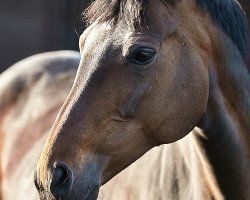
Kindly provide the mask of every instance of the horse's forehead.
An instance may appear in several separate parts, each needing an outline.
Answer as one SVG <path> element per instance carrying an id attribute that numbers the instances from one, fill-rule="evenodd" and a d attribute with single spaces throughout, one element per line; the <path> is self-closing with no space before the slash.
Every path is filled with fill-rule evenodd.
<path id="1" fill-rule="evenodd" d="M 97 24 L 90 26 L 82 35 L 80 39 L 80 50 L 81 48 L 83 54 L 86 53 L 95 53 L 103 51 L 106 52 L 111 48 L 114 49 L 119 49 L 119 48 L 123 51 L 124 48 L 128 48 L 133 43 L 137 37 L 134 30 L 126 29 L 119 27 L 120 26 L 115 27 L 111 24 L 107 22 L 108 23 Z"/>
<path id="2" fill-rule="evenodd" d="M 107 39 L 108 38 L 107 35 L 111 32 L 111 28 L 108 24 L 104 23 L 106 24 L 95 24 L 86 29 L 82 35 L 80 41 L 80 43 L 84 43 L 84 47 L 85 49 L 88 48 L 92 49 L 93 48 L 93 44 L 100 43 L 104 43 Z"/>
<path id="3" fill-rule="evenodd" d="M 123 17 L 114 23 L 115 20 L 102 21 L 98 21 L 98 19 L 87 28 L 82 35 L 86 43 L 84 47 L 88 46 L 93 48 L 93 43 L 97 48 L 102 42 L 102 47 L 107 40 L 108 42 L 119 46 L 123 46 L 128 44 L 129 42 L 134 41 L 138 38 L 137 32 L 139 31 L 141 35 L 147 35 L 149 32 L 151 36 L 159 35 L 163 35 L 166 29 L 170 31 L 176 28 L 176 24 L 174 19 L 177 17 L 172 14 L 174 13 L 172 7 L 168 7 L 163 4 L 162 1 L 157 1 L 157 3 L 150 2 L 150 4 L 146 7 L 149 9 L 147 15 L 145 15 L 145 19 L 141 19 L 141 23 L 137 24 L 138 23 L 130 23 L 126 21 Z"/>
<path id="4" fill-rule="evenodd" d="M 146 45 L 155 41 L 159 42 L 162 37 L 163 33 L 162 32 L 161 23 L 155 23 L 155 18 L 151 23 L 146 25 L 141 23 L 141 26 L 129 26 L 121 20 L 120 22 L 114 23 L 109 21 L 105 22 L 101 22 L 96 21 L 85 30 L 81 37 L 80 42 L 80 49 L 82 49 L 82 54 L 87 55 L 103 55 L 98 58 L 100 58 L 108 53 L 116 51 L 117 52 L 122 52 L 123 56 L 128 54 L 130 47 L 137 43 L 139 44 L 143 43 Z M 149 26 L 151 27 L 149 30 Z"/>

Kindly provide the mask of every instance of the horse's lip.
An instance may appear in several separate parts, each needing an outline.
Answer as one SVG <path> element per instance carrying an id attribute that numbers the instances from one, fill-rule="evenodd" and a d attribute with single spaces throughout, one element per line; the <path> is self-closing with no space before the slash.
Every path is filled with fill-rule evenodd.
<path id="1" fill-rule="evenodd" d="M 87 199 L 95 192 L 97 192 L 95 191 L 100 189 L 100 185 L 96 185 L 92 187 L 90 191 L 83 200 L 95 200 L 93 199 Z M 97 200 L 98 195 L 96 198 Z"/>

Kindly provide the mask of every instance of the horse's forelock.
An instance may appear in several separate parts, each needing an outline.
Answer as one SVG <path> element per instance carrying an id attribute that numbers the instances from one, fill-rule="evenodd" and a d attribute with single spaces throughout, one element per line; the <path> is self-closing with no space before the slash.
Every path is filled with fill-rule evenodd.
<path id="1" fill-rule="evenodd" d="M 137 22 L 139 24 L 141 20 L 142 15 L 146 14 L 145 13 L 145 6 L 148 0 L 106 0 L 108 1 L 102 0 L 95 0 L 87 9 L 83 14 L 84 18 L 86 19 L 89 24 L 91 24 L 96 21 L 103 22 L 112 21 L 117 22 L 118 20 L 122 20 L 129 25 L 130 25 L 134 26 Z"/>

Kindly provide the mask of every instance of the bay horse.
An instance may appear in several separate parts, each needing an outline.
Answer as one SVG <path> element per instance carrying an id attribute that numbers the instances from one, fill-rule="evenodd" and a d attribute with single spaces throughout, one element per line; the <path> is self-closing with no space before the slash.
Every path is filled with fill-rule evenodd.
<path id="1" fill-rule="evenodd" d="M 80 59 L 79 53 L 68 51 L 59 51 L 39 54 L 23 60 L 15 64 L 0 76 L 0 121 L 1 119 L 0 127 L 1 137 L 4 141 L 1 147 L 1 200 L 34 200 L 39 198 L 33 182 L 33 172 L 35 168 L 37 160 L 48 133 L 59 110 L 71 88 Z M 132 199 L 136 200 L 155 199 L 174 199 L 178 198 L 183 199 L 187 198 L 194 199 L 208 199 L 212 192 L 216 199 L 222 199 L 220 192 L 216 185 L 212 184 L 213 175 L 209 173 L 209 168 L 204 161 L 204 156 L 199 150 L 198 146 L 194 144 L 193 138 L 188 136 L 175 144 L 167 145 L 163 145 L 150 151 L 102 187 L 98 200 L 123 200 Z M 174 192 L 172 184 L 176 178 L 180 180 L 178 182 L 186 186 Z M 192 172 L 192 176 L 184 178 L 186 173 L 192 168 L 197 169 L 197 171 Z M 203 184 L 198 184 L 197 180 L 205 176 Z M 183 166 L 189 166 L 184 171 Z"/>
<path id="2" fill-rule="evenodd" d="M 114 0 L 110 1 L 96 0 L 88 10 L 87 15 L 90 25 L 80 38 L 81 59 L 73 86 L 53 125 L 39 159 L 35 175 L 35 184 L 39 192 L 40 199 L 76 199 L 93 200 L 97 199 L 100 187 L 121 171 L 154 147 L 175 142 L 186 136 L 191 138 L 187 146 L 195 149 L 192 154 L 203 154 L 201 161 L 206 167 L 194 167 L 184 160 L 190 156 L 189 149 L 184 147 L 182 155 L 177 147 L 170 155 L 171 159 L 176 156 L 168 172 L 174 174 L 171 183 L 173 198 L 183 199 L 182 189 L 189 185 L 181 180 L 189 180 L 198 172 L 200 178 L 195 178 L 195 186 L 199 186 L 210 195 L 200 199 L 216 199 L 212 188 L 219 187 L 221 196 L 218 198 L 246 200 L 250 198 L 250 120 L 250 96 L 250 79 L 245 60 L 247 50 L 246 39 L 246 20 L 245 15 L 238 2 L 234 0 L 221 1 L 213 0 L 158 0 L 154 1 L 144 0 Z M 185 196 L 184 199 L 199 199 L 193 193 L 193 187 L 189 187 L 191 196 Z M 180 168 L 183 173 L 181 177 L 177 176 Z M 204 174 L 211 175 L 209 180 Z"/>
<path id="3" fill-rule="evenodd" d="M 247 132 L 249 129 L 249 123 L 247 120 L 249 116 L 249 96 L 248 98 L 249 90 L 244 90 L 249 84 L 249 74 L 244 72 L 246 67 L 243 61 L 244 55 L 244 50 L 239 47 L 243 45 L 231 35 L 223 29 L 221 31 L 217 30 L 220 24 L 213 25 L 211 21 L 211 26 L 215 32 L 217 37 L 227 44 L 221 45 L 212 50 L 219 50 L 216 48 L 229 47 L 222 50 L 222 56 L 220 51 L 216 52 L 219 56 L 212 55 L 211 58 L 216 57 L 216 62 L 208 65 L 208 69 L 209 90 L 207 103 L 204 114 L 194 127 L 197 126 L 193 131 L 184 138 L 173 144 L 157 146 L 125 170 L 116 176 L 104 186 L 104 190 L 109 191 L 111 195 L 114 199 L 123 199 L 119 194 L 122 194 L 121 188 L 125 188 L 129 184 L 127 188 L 127 195 L 124 199 L 224 199 L 247 199 L 248 197 L 248 158 L 244 157 L 248 152 L 249 142 Z M 66 97 L 68 91 L 71 86 L 76 68 L 79 60 L 79 55 L 65 55 L 65 53 L 60 56 L 56 55 L 43 55 L 41 61 L 36 57 L 27 62 L 19 63 L 12 72 L 1 75 L 0 82 L 0 110 L 1 130 L 7 138 L 3 141 L 16 140 L 10 145 L 2 145 L 8 147 L 6 152 L 11 153 L 11 148 L 15 149 L 18 145 L 25 146 L 22 142 L 24 139 L 16 134 L 11 136 L 12 132 L 21 132 L 27 134 L 26 140 L 36 141 L 40 137 L 41 141 L 28 145 L 26 151 L 27 157 L 18 168 L 15 173 L 9 172 L 12 177 L 11 183 L 3 183 L 5 184 L 16 185 L 14 194 L 13 188 L 9 188 L 9 193 L 13 196 L 5 199 L 35 199 L 34 197 L 26 198 L 28 196 L 32 196 L 34 191 L 27 188 L 27 184 L 32 186 L 30 172 L 34 166 L 32 163 L 40 151 L 40 147 L 43 145 L 46 134 L 42 137 L 41 133 L 47 133 L 58 109 Z M 41 198 L 45 195 L 45 199 L 58 199 L 51 194 L 44 194 L 50 192 L 50 188 L 43 189 L 36 178 L 36 184 L 39 190 L 43 190 Z M 18 165 L 20 161 L 14 160 L 20 156 L 18 150 L 13 150 L 14 159 L 10 165 L 5 168 L 6 172 L 14 165 Z M 81 199 L 82 195 L 74 194 L 73 190 L 68 194 L 59 199 Z M 31 65 L 38 66 L 41 62 L 47 64 L 42 64 L 42 70 L 38 73 L 30 73 Z M 28 120 L 37 115 L 31 113 L 41 113 L 45 116 L 51 116 L 45 118 L 39 117 L 33 121 Z M 86 199 L 95 199 L 94 193 L 97 193 L 96 188 L 92 192 Z M 94 77 L 100 67 L 98 61 L 96 70 L 89 74 Z M 16 188 L 21 190 L 24 196 L 16 196 Z M 68 178 L 71 178 L 70 170 L 62 187 L 67 185 Z M 138 71 L 132 69 L 131 72 L 142 78 Z M 25 117 L 15 118 L 21 113 L 26 113 Z M 80 191 L 85 183 L 76 185 Z M 23 172 L 28 163 L 33 166 Z M 92 25 L 93 30 L 101 25 L 97 23 L 96 25 Z M 174 8 L 179 5 L 170 3 L 169 6 Z M 226 88 L 226 84 L 232 80 L 235 81 Z M 24 124 L 30 124 L 34 125 L 21 128 Z M 179 56 L 175 64 L 181 64 Z M 19 67 L 23 65 L 29 65 L 26 69 Z M 223 72 L 229 77 L 219 76 Z M 181 38 L 174 36 L 170 41 Z M 238 56 L 227 57 L 228 53 Z M 8 82 L 6 77 L 11 77 L 12 81 Z M 21 74 L 21 76 L 11 76 L 11 74 Z M 236 97 L 233 92 L 239 89 Z M 121 60 L 116 60 L 115 64 L 118 65 Z M 131 96 L 136 95 L 131 89 Z M 54 174 L 54 165 L 52 171 L 47 171 Z M 136 193 L 134 193 L 142 190 L 143 194 Z M 205 30 L 197 30 L 201 34 Z M 228 62 L 220 63 L 221 59 Z M 2 153 L 7 157 L 11 154 Z M 169 53 L 179 53 L 174 50 Z M 67 62 L 70 67 L 64 67 Z M 208 120 L 213 118 L 213 124 Z M 205 8 L 200 4 L 198 8 Z M 130 116 L 127 120 L 134 120 Z M 159 63 L 154 65 L 160 68 Z M 23 187 L 25 180 L 28 183 Z M 103 57 L 106 59 L 111 59 L 111 57 Z M 83 60 L 79 70 L 84 64 Z M 147 97 L 150 93 L 142 95 Z M 234 102 L 239 99 L 239 104 Z M 135 104 L 132 98 L 131 104 Z M 70 147 L 68 151 L 74 151 Z M 202 57 L 207 55 L 203 52 Z M 216 187 L 218 183 L 220 190 Z M 106 23 L 105 19 L 101 24 Z M 143 25 L 136 28 L 143 28 Z M 233 23 L 229 19 L 228 23 Z M 111 28 L 107 26 L 101 28 Z M 52 97 L 56 97 L 51 102 Z M 219 102 L 216 97 L 220 97 Z M 98 111 L 103 112 L 103 108 Z M 229 123 L 225 124 L 229 118 Z M 155 193 L 150 193 L 153 189 Z M 208 49 L 203 50 L 207 53 Z M 52 61 L 53 65 L 48 64 Z M 77 84 L 75 80 L 74 87 Z M 38 89 L 32 89 L 37 87 L 39 85 Z M 23 91 L 29 91 L 24 94 Z M 222 100 L 226 102 L 221 104 Z M 239 171 L 245 168 L 247 170 Z M 89 78 L 88 84 L 91 83 Z M 88 87 L 85 85 L 84 90 Z M 20 152 L 24 153 L 25 149 Z M 88 55 L 88 51 L 84 53 Z M 31 96 L 27 95 L 31 92 Z M 159 98 L 156 94 L 155 98 Z M 232 157 L 238 155 L 240 157 Z M 128 97 L 127 101 L 131 100 Z M 65 137 L 70 141 L 70 138 Z M 22 177 L 22 182 L 19 178 Z M 212 16 L 205 16 L 208 18 Z M 79 117 L 79 124 L 81 122 Z M 229 130 L 233 127 L 235 129 Z M 1 160 L 1 167 L 3 165 Z M 66 163 L 70 165 L 73 163 Z M 56 83 L 55 85 L 50 83 Z M 156 185 L 150 183 L 156 183 Z M 116 194 L 113 194 L 115 190 Z"/>

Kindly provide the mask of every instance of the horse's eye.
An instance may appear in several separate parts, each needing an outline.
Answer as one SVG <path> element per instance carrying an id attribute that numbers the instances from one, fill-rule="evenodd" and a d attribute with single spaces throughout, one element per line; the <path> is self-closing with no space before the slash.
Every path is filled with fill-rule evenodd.
<path id="1" fill-rule="evenodd" d="M 131 62 L 137 65 L 146 65 L 153 61 L 154 58 L 156 54 L 156 50 L 151 48 L 145 47 L 141 47 L 137 49 L 132 53 L 132 54 L 130 58 L 130 62 Z"/>

